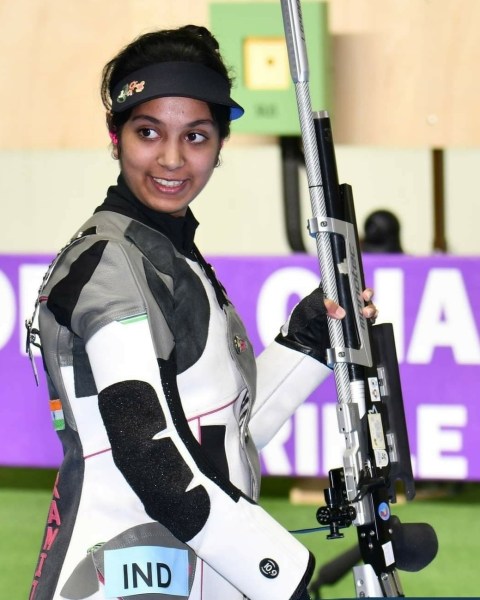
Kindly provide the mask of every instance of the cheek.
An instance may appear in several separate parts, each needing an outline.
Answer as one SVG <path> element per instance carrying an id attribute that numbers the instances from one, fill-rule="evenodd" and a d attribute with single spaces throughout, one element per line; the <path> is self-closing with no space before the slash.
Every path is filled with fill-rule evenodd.
<path id="1" fill-rule="evenodd" d="M 216 157 L 215 160 L 211 160 L 207 163 L 203 165 L 201 169 L 199 169 L 199 171 L 203 184 L 204 185 L 205 185 L 213 174 L 216 163 Z"/>
<path id="2" fill-rule="evenodd" d="M 211 152 L 211 153 L 208 157 L 204 157 L 203 164 L 203 168 L 204 172 L 210 176 L 218 163 L 221 149 L 221 145 L 218 148 Z"/>
<path id="3" fill-rule="evenodd" d="M 120 156 L 124 165 L 133 168 L 141 168 L 146 163 L 148 156 L 148 147 L 144 144 L 140 143 L 132 133 L 128 130 L 121 133 L 119 148 L 120 150 Z"/>
<path id="4" fill-rule="evenodd" d="M 213 152 L 203 154 L 191 155 L 189 160 L 190 166 L 195 172 L 198 177 L 204 179 L 208 179 L 212 173 L 215 167 L 217 160 L 217 155 Z"/>
<path id="5" fill-rule="evenodd" d="M 131 151 L 130 147 L 126 152 L 124 147 L 120 154 L 120 166 L 123 173 L 134 179 L 140 177 L 142 173 L 146 167 L 146 160 L 142 152 L 138 151 Z"/>

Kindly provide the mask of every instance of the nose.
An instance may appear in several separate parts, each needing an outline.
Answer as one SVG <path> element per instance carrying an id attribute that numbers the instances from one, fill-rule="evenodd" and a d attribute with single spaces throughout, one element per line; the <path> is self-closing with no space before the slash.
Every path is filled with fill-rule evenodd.
<path id="1" fill-rule="evenodd" d="M 175 139 L 167 139 L 161 144 L 157 159 L 157 162 L 163 167 L 169 170 L 174 170 L 180 167 L 185 163 L 182 149 L 181 142 Z"/>

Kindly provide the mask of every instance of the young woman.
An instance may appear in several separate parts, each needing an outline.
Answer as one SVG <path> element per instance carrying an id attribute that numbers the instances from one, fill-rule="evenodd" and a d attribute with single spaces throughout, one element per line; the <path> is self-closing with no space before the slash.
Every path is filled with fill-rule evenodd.
<path id="1" fill-rule="evenodd" d="M 125 48 L 104 67 L 102 89 L 108 127 L 120 171 L 117 184 L 109 188 L 105 200 L 60 253 L 49 270 L 39 297 L 40 336 L 49 389 L 65 454 L 56 484 L 30 600 L 141 598 L 209 600 L 298 600 L 308 598 L 307 587 L 314 563 L 308 551 L 256 503 L 259 492 L 258 449 L 264 446 L 303 400 L 331 372 L 323 363 L 328 339 L 325 315 L 341 318 L 344 310 L 324 299 L 320 289 L 299 304 L 275 341 L 256 361 L 246 332 L 223 288 L 193 242 L 197 222 L 189 206 L 211 177 L 232 120 L 242 116 L 243 110 L 230 96 L 231 83 L 214 38 L 205 28 L 190 26 L 143 35 Z M 365 315 L 374 316 L 375 307 L 367 306 Z"/>

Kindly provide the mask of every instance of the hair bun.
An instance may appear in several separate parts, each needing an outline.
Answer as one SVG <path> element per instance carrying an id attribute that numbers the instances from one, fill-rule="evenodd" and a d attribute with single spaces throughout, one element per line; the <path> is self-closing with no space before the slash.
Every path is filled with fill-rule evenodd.
<path id="1" fill-rule="evenodd" d="M 183 27 L 183 30 L 197 36 L 213 50 L 217 52 L 219 51 L 219 44 L 216 39 L 212 34 L 207 28 L 203 26 L 199 26 L 190 24 Z"/>

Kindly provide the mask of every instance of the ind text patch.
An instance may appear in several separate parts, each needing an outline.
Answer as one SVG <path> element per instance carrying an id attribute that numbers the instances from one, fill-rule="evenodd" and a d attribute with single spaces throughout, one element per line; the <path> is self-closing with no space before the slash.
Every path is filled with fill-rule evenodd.
<path id="1" fill-rule="evenodd" d="M 189 592 L 188 581 L 188 550 L 153 546 L 137 546 L 115 550 L 106 550 L 104 554 L 105 582 L 105 594 L 107 598 L 126 597 L 138 594 L 156 593 L 183 596 L 188 597 Z"/>

